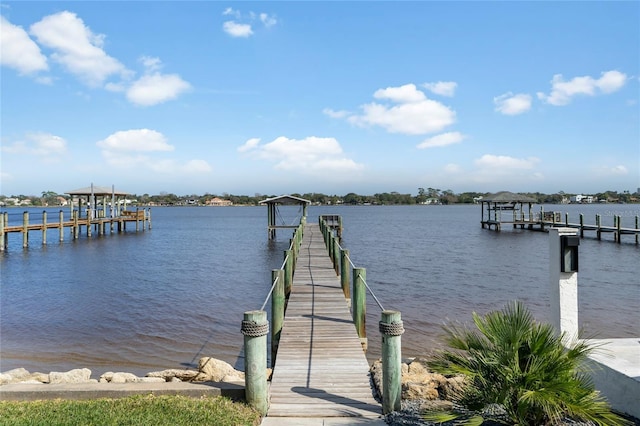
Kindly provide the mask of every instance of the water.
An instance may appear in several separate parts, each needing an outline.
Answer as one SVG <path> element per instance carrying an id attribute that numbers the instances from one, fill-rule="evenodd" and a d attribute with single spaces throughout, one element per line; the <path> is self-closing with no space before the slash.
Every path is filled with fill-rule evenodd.
<path id="1" fill-rule="evenodd" d="M 0 291 L 0 372 L 21 366 L 31 371 L 65 371 L 73 368 L 90 367 L 95 377 L 107 371 L 126 371 L 140 375 L 160 369 L 194 367 L 201 356 L 214 356 L 242 368 L 242 336 L 239 330 L 243 312 L 262 307 L 270 285 L 271 269 L 280 268 L 291 231 L 281 230 L 276 241 L 267 241 L 266 209 L 255 207 L 208 208 L 206 207 L 152 208 L 152 230 L 72 240 L 66 230 L 64 243 L 58 243 L 58 230 L 49 230 L 47 245 L 42 246 L 40 232 L 30 233 L 30 249 L 21 249 L 21 234 L 10 234 L 9 250 L 0 255 L 2 285 Z M 469 322 L 472 312 L 485 313 L 515 299 L 523 300 L 539 320 L 549 320 L 548 234 L 509 228 L 500 233 L 480 228 L 480 206 L 310 206 L 308 220 L 317 220 L 318 214 L 341 214 L 344 223 L 343 246 L 349 249 L 355 266 L 367 268 L 367 281 L 385 308 L 401 310 L 404 322 L 403 357 L 427 354 L 441 346 L 441 325 L 448 320 Z M 640 250 L 632 236 L 623 236 L 623 244 L 614 244 L 609 233 L 598 242 L 592 232 L 580 244 L 579 300 L 580 322 L 586 332 L 599 337 L 637 337 L 640 329 Z M 631 223 L 640 206 L 616 205 L 545 206 L 545 210 L 569 211 L 571 222 L 581 211 L 590 224 L 598 212 L 606 225 L 612 223 L 612 214 L 623 214 L 623 224 Z M 370 359 L 379 358 L 378 307 L 369 296 L 367 326 Z M 293 223 L 299 212 L 295 207 L 280 208 L 285 224 Z M 21 213 L 10 209 L 12 221 L 21 221 Z M 50 210 L 49 221 L 58 216 Z"/>

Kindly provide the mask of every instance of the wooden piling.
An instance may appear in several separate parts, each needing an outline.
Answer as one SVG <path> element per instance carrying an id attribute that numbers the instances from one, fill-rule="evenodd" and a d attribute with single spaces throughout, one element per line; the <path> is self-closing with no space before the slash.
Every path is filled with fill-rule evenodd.
<path id="1" fill-rule="evenodd" d="M 364 350 L 367 349 L 366 324 L 366 288 L 365 284 L 366 278 L 366 268 L 353 268 L 353 293 L 352 310 L 354 323 L 359 337 Z"/>
<path id="2" fill-rule="evenodd" d="M 382 314 L 379 326 L 382 337 L 382 365 L 383 371 L 382 375 L 383 387 L 383 414 L 387 414 L 401 409 L 401 336 L 404 332 L 403 324 L 401 320 L 401 313 L 397 311 L 384 310 Z"/>
<path id="3" fill-rule="evenodd" d="M 288 298 L 291 292 L 293 277 L 293 255 L 291 250 L 285 250 L 284 253 L 285 259 L 284 266 L 284 270 L 285 296 Z"/>
<path id="4" fill-rule="evenodd" d="M 28 231 L 29 217 L 29 213 L 25 211 L 26 212 L 23 212 L 23 248 L 27 248 L 28 246 Z"/>
<path id="5" fill-rule="evenodd" d="M 580 221 L 580 237 L 583 238 L 584 238 L 584 215 L 582 214 L 581 213 L 579 217 Z"/>
<path id="6" fill-rule="evenodd" d="M 601 240 L 601 217 L 598 213 L 596 216 L 596 223 L 597 231 L 596 229 L 597 239 L 600 240 Z"/>
<path id="7" fill-rule="evenodd" d="M 350 270 L 350 266 L 349 259 L 350 253 L 348 249 L 341 249 L 341 269 L 340 267 L 341 274 L 341 285 L 347 304 L 351 307 L 350 282 L 349 278 Z"/>
<path id="8" fill-rule="evenodd" d="M 333 257 L 332 259 L 336 275 L 340 275 L 340 264 L 341 266 L 340 257 L 340 247 L 339 242 L 337 237 L 334 237 L 333 242 Z"/>
<path id="9" fill-rule="evenodd" d="M 285 305 L 284 274 L 283 269 L 274 269 L 272 272 L 272 286 L 275 281 L 275 284 L 272 296 L 272 318 L 271 322 L 272 326 L 271 331 L 271 367 L 273 368 L 275 365 L 278 347 L 284 321 Z"/>
<path id="10" fill-rule="evenodd" d="M 64 214 L 63 210 L 60 210 L 59 213 L 59 241 L 62 242 L 64 241 Z"/>
<path id="11" fill-rule="evenodd" d="M 621 215 L 620 217 L 619 215 L 614 217 L 615 222 L 616 230 L 614 233 L 615 237 L 614 237 L 616 242 L 620 244 L 621 242 Z"/>
<path id="12" fill-rule="evenodd" d="M 249 311 L 244 313 L 244 319 L 242 323 L 242 332 L 244 336 L 245 372 L 245 396 L 246 402 L 263 416 L 267 413 L 268 406 L 267 367 L 266 344 L 269 324 L 267 320 L 265 311 Z"/>
<path id="13" fill-rule="evenodd" d="M 46 241 L 47 223 L 47 214 L 46 209 L 44 212 L 43 210 L 42 223 L 42 244 L 45 245 L 46 245 Z"/>
<path id="14" fill-rule="evenodd" d="M 5 217 L 4 213 L 0 213 L 0 252 L 4 252 L 6 245 L 6 236 L 4 228 L 5 228 Z"/>

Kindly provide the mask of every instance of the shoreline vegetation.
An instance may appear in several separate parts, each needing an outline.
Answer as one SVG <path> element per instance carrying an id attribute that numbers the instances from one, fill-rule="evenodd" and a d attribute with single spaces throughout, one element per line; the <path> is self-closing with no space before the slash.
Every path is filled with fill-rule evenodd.
<path id="1" fill-rule="evenodd" d="M 310 201 L 315 205 L 428 205 L 473 204 L 492 194 L 487 192 L 469 192 L 455 193 L 451 190 L 444 190 L 433 188 L 418 188 L 417 195 L 395 192 L 376 193 L 372 195 L 362 195 L 351 192 L 344 195 L 330 195 L 319 193 L 290 194 Z M 206 193 L 202 195 L 179 195 L 162 192 L 156 195 L 144 194 L 130 194 L 127 201 L 133 204 L 144 206 L 257 206 L 259 201 L 276 196 L 256 193 L 252 196 L 245 195 L 221 194 Z M 586 203 L 603 203 L 636 204 L 640 203 L 640 189 L 633 193 L 627 190 L 620 192 L 612 190 L 587 195 L 560 192 L 549 194 L 538 192 L 525 192 L 520 194 L 536 199 L 538 203 L 553 204 Z M 0 207 L 11 207 L 15 206 L 24 207 L 35 206 L 51 207 L 67 205 L 70 199 L 69 194 L 60 194 L 53 191 L 44 191 L 39 195 L 0 195 Z"/>

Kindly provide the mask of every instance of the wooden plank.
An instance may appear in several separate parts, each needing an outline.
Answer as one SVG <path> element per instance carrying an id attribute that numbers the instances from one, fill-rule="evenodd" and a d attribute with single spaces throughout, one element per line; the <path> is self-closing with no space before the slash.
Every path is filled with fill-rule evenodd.
<path id="1" fill-rule="evenodd" d="M 305 230 L 293 279 L 292 291 L 289 298 L 270 389 L 271 401 L 267 417 L 378 417 L 382 414 L 380 405 L 373 396 L 369 372 L 369 366 L 364 353 L 337 275 L 325 249 L 322 235 L 317 224 L 306 224 Z"/>

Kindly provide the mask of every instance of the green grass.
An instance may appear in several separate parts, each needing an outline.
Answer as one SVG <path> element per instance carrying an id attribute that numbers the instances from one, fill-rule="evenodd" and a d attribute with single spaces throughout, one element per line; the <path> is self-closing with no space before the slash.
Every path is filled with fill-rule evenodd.
<path id="1" fill-rule="evenodd" d="M 19 401 L 0 401 L 0 425 L 31 425 L 80 425 L 84 426 L 95 425 L 137 425 L 170 425 L 174 426 L 185 425 L 211 425 L 220 426 L 259 425 L 260 414 L 243 403 L 233 402 L 225 397 L 203 397 L 199 399 L 180 396 L 160 396 L 146 395 L 115 399 L 102 399 L 77 401 L 71 400 Z"/>

